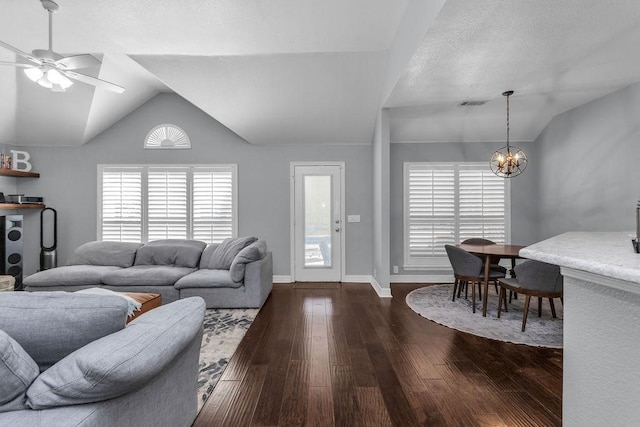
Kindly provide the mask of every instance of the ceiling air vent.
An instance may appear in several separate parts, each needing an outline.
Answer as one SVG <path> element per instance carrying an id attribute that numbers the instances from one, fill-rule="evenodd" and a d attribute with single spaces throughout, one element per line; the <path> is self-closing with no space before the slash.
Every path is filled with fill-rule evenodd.
<path id="1" fill-rule="evenodd" d="M 175 125 L 169 124 L 162 124 L 152 129 L 147 135 L 144 142 L 144 149 L 190 149 L 191 145 L 190 140 L 185 131 Z"/>
<path id="2" fill-rule="evenodd" d="M 462 101 L 464 102 L 460 103 L 460 106 L 479 106 L 483 105 L 488 101 L 484 100 L 480 100 L 478 101 Z"/>

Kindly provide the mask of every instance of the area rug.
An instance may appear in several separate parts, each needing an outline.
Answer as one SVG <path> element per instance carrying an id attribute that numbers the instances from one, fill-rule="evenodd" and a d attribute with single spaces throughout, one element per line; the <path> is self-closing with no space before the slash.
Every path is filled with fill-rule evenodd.
<path id="1" fill-rule="evenodd" d="M 205 311 L 204 326 L 204 332 L 200 354 L 198 383 L 198 412 L 210 395 L 243 337 L 258 313 L 259 309 L 209 309 Z"/>
<path id="2" fill-rule="evenodd" d="M 563 314 L 562 305 L 558 299 L 554 300 L 558 318 L 552 319 L 548 299 L 543 300 L 542 318 L 538 318 L 537 307 L 537 298 L 531 299 L 525 333 L 521 331 L 524 300 L 524 296 L 512 300 L 508 307 L 510 312 L 502 311 L 501 318 L 497 318 L 498 297 L 493 287 L 489 287 L 489 296 L 487 310 L 487 317 L 482 317 L 482 301 L 476 301 L 476 313 L 472 312 L 472 301 L 470 291 L 468 300 L 463 296 L 452 302 L 453 284 L 429 286 L 417 289 L 409 293 L 406 297 L 406 303 L 413 311 L 430 320 L 456 330 L 491 339 L 534 346 L 557 348 L 562 348 L 563 340 Z"/>

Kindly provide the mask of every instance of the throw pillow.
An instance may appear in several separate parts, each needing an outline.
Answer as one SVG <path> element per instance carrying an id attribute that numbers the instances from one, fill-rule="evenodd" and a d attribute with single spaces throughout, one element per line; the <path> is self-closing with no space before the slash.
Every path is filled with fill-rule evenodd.
<path id="1" fill-rule="evenodd" d="M 9 292 L 0 294 L 0 328 L 16 340 L 35 361 L 42 371 L 46 369 L 73 351 L 97 339 L 123 329 L 127 318 L 128 304 L 126 300 L 118 296 L 81 294 L 58 291 L 56 292 Z"/>
<path id="2" fill-rule="evenodd" d="M 39 370 L 36 363 L 16 341 L 5 332 L 0 329 L 0 412 L 4 412 L 16 410 L 25 409 L 26 395 L 26 391 L 31 384 L 39 376 Z"/>
<path id="3" fill-rule="evenodd" d="M 220 269 L 229 270 L 233 261 L 240 251 L 258 239 L 255 237 L 244 237 L 240 238 L 229 238 L 220 243 L 212 255 L 208 268 L 211 269 Z"/>
<path id="4" fill-rule="evenodd" d="M 198 297 L 192 297 L 161 306 L 132 321 L 125 329 L 90 343 L 66 357 L 41 374 L 27 390 L 27 404 L 29 408 L 38 409 L 103 401 L 117 397 L 141 388 L 162 373 L 186 348 L 200 342 L 205 309 L 204 299 Z"/>
<path id="5" fill-rule="evenodd" d="M 230 267 L 231 279 L 235 282 L 241 282 L 244 278 L 246 264 L 262 259 L 265 256 L 267 247 L 265 240 L 258 240 L 243 249 L 242 249 L 234 259 Z"/>
<path id="6" fill-rule="evenodd" d="M 146 265 L 157 265 L 193 268 L 197 267 L 206 244 L 205 242 L 195 240 L 179 239 L 164 239 L 150 242 L 141 247 L 136 253 L 135 266 Z"/>

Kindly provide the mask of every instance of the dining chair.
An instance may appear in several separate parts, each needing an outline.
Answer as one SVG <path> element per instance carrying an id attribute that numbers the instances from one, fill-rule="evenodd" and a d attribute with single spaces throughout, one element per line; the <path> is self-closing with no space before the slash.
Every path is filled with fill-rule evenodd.
<path id="1" fill-rule="evenodd" d="M 461 244 L 470 245 L 482 246 L 495 245 L 496 243 L 490 240 L 482 238 L 470 238 L 461 242 Z M 490 269 L 493 270 L 500 271 L 506 274 L 507 270 L 506 268 L 498 264 L 500 260 L 499 258 L 490 256 Z M 486 255 L 473 254 L 484 261 Z M 498 292 L 497 284 L 494 281 L 496 292 L 497 294 Z"/>
<path id="2" fill-rule="evenodd" d="M 482 238 L 470 238 L 461 242 L 461 244 L 470 245 L 482 246 L 495 245 L 496 243 L 490 240 Z M 504 267 L 497 264 L 501 259 L 494 257 L 490 256 L 491 268 L 504 271 L 506 273 L 507 269 Z M 481 258 L 484 260 L 484 256 L 480 255 L 475 255 Z"/>
<path id="3" fill-rule="evenodd" d="M 463 243 L 461 244 L 476 245 L 489 245 L 496 244 L 496 243 L 490 240 L 482 238 L 469 238 L 460 243 Z"/>
<path id="4" fill-rule="evenodd" d="M 542 307 L 542 299 L 548 297 L 553 318 L 557 318 L 553 298 L 560 298 L 563 303 L 563 278 L 560 272 L 559 266 L 538 261 L 532 260 L 528 260 L 515 266 L 516 274 L 516 278 L 503 278 L 498 281 L 500 289 L 498 308 L 498 318 L 500 318 L 502 305 L 504 303 L 505 311 L 508 311 L 506 295 L 505 289 L 521 294 L 526 295 L 522 324 L 522 331 L 525 331 L 531 297 L 538 297 L 538 317 L 541 317 Z"/>
<path id="5" fill-rule="evenodd" d="M 479 298 L 482 299 L 481 283 L 484 281 L 484 263 L 480 258 L 472 254 L 461 248 L 451 245 L 445 245 L 446 252 L 454 272 L 454 285 L 452 301 L 455 301 L 456 295 L 456 291 L 459 298 L 463 285 L 465 288 L 465 299 L 467 296 L 468 284 L 471 283 L 472 287 L 472 304 L 474 314 L 476 307 L 476 284 L 478 285 L 479 293 Z M 506 277 L 504 272 L 496 270 L 490 270 L 489 275 L 489 280 L 495 283 L 498 279 Z"/>

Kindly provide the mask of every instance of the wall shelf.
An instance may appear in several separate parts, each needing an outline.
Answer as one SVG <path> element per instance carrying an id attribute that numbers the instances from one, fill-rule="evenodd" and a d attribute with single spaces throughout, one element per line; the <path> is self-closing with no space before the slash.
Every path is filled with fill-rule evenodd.
<path id="1" fill-rule="evenodd" d="M 0 209 L 8 209 L 12 210 L 21 209 L 44 209 L 46 206 L 43 204 L 28 204 L 6 203 L 0 203 Z"/>
<path id="2" fill-rule="evenodd" d="M 41 177 L 39 173 L 21 171 L 17 170 L 8 169 L 4 168 L 0 168 L 0 176 L 24 177 L 37 178 Z"/>
<path id="3" fill-rule="evenodd" d="M 30 203 L 21 204 L 17 203 L 0 203 L 0 209 L 5 210 L 32 209 L 43 209 L 46 207 L 44 204 Z M 29 178 L 39 178 L 40 174 L 38 173 L 15 170 L 4 168 L 0 168 L 0 176 L 22 177 Z"/>

